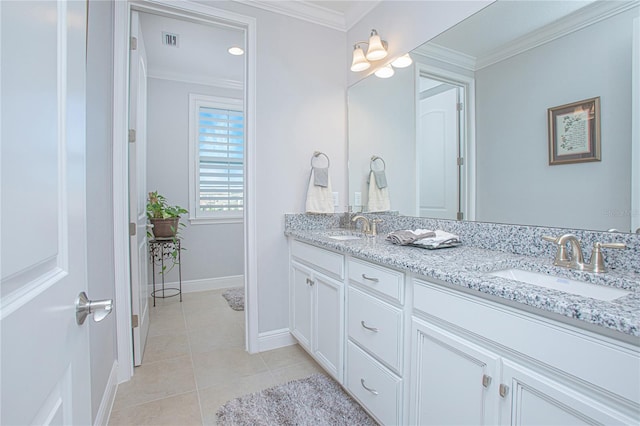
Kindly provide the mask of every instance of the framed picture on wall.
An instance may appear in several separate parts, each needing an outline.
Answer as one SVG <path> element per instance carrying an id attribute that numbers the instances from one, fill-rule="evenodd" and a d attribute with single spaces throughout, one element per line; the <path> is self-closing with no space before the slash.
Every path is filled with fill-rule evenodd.
<path id="1" fill-rule="evenodd" d="M 553 165 L 597 161 L 601 161 L 600 128 L 600 97 L 593 98 L 559 106 L 548 109 L 549 155 L 549 164 Z"/>

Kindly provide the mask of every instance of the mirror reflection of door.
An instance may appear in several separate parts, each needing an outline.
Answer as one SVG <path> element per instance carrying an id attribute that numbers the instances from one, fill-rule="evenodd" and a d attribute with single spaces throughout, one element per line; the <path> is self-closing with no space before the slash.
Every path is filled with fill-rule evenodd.
<path id="1" fill-rule="evenodd" d="M 461 137 L 464 133 L 460 126 L 465 122 L 460 117 L 463 94 L 463 88 L 459 86 L 420 75 L 419 81 L 416 155 L 417 163 L 417 174 L 418 216 L 446 219 L 461 219 L 461 174 L 459 160 L 461 149 Z"/>

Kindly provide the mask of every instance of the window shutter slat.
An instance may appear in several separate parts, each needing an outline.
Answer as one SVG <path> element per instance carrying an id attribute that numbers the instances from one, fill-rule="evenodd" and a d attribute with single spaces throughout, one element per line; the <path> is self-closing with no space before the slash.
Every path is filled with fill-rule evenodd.
<path id="1" fill-rule="evenodd" d="M 199 206 L 201 210 L 210 212 L 239 211 L 243 210 L 244 184 L 244 113 L 240 111 L 200 106 L 198 114 L 199 177 Z"/>

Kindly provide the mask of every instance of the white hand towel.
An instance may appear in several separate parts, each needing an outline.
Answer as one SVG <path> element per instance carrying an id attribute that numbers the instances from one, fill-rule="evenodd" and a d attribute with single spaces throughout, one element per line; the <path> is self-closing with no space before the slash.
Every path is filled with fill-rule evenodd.
<path id="1" fill-rule="evenodd" d="M 327 186 L 316 186 L 314 183 L 314 172 L 312 168 L 310 176 L 307 193 L 306 204 L 306 213 L 334 213 L 333 197 L 332 193 L 330 177 L 327 176 Z"/>
<path id="2" fill-rule="evenodd" d="M 373 171 L 371 171 L 369 177 L 369 184 L 368 199 L 367 212 L 382 212 L 390 210 L 390 200 L 387 186 L 381 189 L 376 185 L 375 175 Z"/>

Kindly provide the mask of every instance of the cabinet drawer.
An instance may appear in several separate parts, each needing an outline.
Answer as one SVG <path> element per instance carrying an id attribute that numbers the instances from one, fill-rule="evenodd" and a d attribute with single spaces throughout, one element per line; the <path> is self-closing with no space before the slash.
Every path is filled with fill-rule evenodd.
<path id="1" fill-rule="evenodd" d="M 402 311 L 365 293 L 353 288 L 348 289 L 348 312 L 347 316 L 349 336 L 398 373 L 401 371 L 402 349 Z"/>
<path id="2" fill-rule="evenodd" d="M 337 278 L 341 280 L 344 279 L 344 257 L 339 254 L 297 241 L 293 240 L 291 243 L 291 255 L 298 260 L 310 265 L 314 268 L 326 274 Z"/>
<path id="3" fill-rule="evenodd" d="M 402 404 L 402 380 L 381 365 L 350 341 L 347 350 L 348 362 L 347 387 L 360 403 L 364 406 L 384 425 L 401 425 L 400 411 Z"/>
<path id="4" fill-rule="evenodd" d="M 404 301 L 404 274 L 400 272 L 392 270 L 366 262 L 360 261 L 353 259 L 349 259 L 349 270 L 348 275 L 351 282 L 360 284 L 367 288 L 396 300 L 402 304 Z"/>

